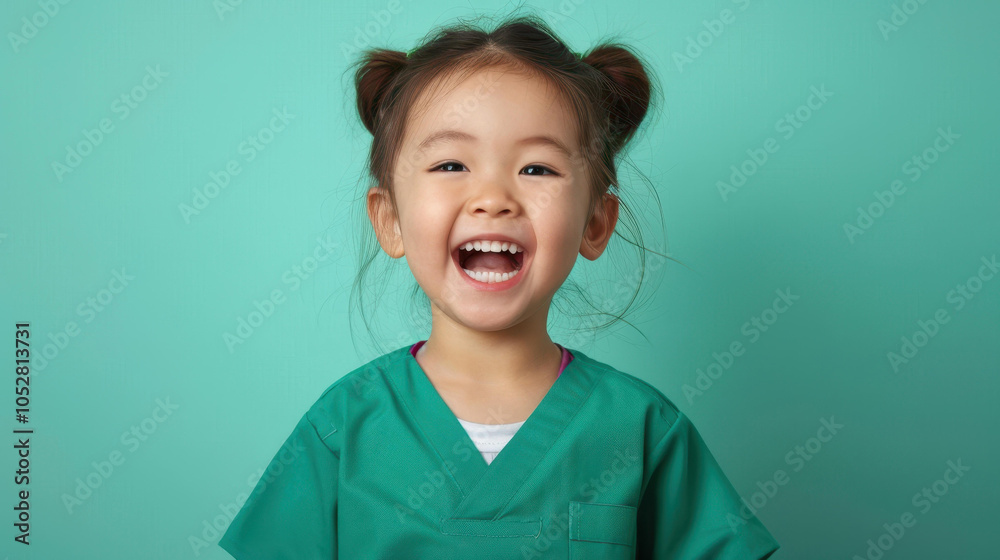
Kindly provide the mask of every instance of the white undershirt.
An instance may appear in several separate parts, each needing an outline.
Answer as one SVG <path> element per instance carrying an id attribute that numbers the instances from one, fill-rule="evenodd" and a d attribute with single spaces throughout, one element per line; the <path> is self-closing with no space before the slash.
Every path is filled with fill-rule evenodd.
<path id="1" fill-rule="evenodd" d="M 489 465 L 514 435 L 525 421 L 506 424 L 481 424 L 458 419 L 459 422 L 466 431 L 488 465 Z"/>

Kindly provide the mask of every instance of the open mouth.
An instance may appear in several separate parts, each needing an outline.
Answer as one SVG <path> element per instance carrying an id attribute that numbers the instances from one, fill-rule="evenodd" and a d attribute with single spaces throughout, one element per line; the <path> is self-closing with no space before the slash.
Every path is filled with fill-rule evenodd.
<path id="1" fill-rule="evenodd" d="M 456 261 L 461 269 L 472 279 L 484 283 L 496 283 L 505 282 L 516 276 L 521 270 L 524 263 L 525 252 L 523 248 L 515 243 L 485 240 L 468 242 L 458 247 L 455 255 Z"/>

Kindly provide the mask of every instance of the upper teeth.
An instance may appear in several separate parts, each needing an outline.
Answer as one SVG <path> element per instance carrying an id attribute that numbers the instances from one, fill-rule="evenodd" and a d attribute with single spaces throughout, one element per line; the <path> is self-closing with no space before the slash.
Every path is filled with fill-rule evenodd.
<path id="1" fill-rule="evenodd" d="M 475 250 L 485 252 L 497 252 L 508 251 L 513 254 L 519 252 L 523 252 L 523 248 L 519 247 L 515 243 L 485 240 L 481 241 L 476 241 L 468 242 L 462 247 L 467 251 Z"/>

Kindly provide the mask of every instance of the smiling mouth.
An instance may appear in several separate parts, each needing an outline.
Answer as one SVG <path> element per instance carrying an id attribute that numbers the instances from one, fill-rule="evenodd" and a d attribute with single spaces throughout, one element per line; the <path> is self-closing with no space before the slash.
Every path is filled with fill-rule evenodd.
<path id="1" fill-rule="evenodd" d="M 459 267 L 471 278 L 482 283 L 494 283 L 505 282 L 516 276 L 522 269 L 525 254 L 522 248 L 516 246 L 516 252 L 511 254 L 508 243 L 493 244 L 476 242 L 461 246 L 457 249 L 455 257 Z M 506 244 L 508 248 L 502 248 Z M 472 245 L 471 249 L 467 248 Z"/>

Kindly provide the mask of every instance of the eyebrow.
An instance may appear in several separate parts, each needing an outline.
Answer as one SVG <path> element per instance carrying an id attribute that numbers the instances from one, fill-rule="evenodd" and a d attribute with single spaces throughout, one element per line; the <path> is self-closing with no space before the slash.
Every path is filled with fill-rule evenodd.
<path id="1" fill-rule="evenodd" d="M 417 148 L 418 151 L 426 149 L 433 145 L 444 142 L 458 141 L 475 142 L 478 140 L 474 135 L 458 130 L 446 129 L 437 131 L 429 135 L 421 141 Z M 537 135 L 518 140 L 515 145 L 546 145 L 554 148 L 571 160 L 572 158 L 571 152 L 565 144 L 552 136 L 544 135 Z"/>

